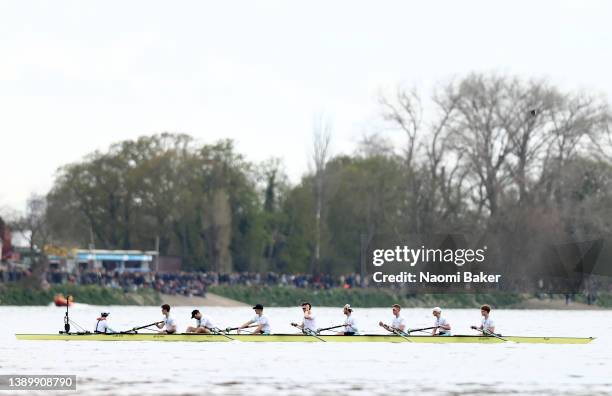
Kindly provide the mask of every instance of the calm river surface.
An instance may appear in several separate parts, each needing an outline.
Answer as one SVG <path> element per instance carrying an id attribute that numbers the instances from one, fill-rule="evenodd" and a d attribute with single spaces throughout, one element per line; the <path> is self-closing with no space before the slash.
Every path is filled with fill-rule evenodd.
<path id="1" fill-rule="evenodd" d="M 439 395 L 474 394 L 501 395 L 505 394 L 612 395 L 612 311 L 495 310 L 493 314 L 499 332 L 506 335 L 573 336 L 597 336 L 597 340 L 587 345 L 471 344 L 295 343 L 239 343 L 90 342 L 16 341 L 14 333 L 55 333 L 63 327 L 63 309 L 54 307 L 0 307 L 0 316 L 6 321 L 0 337 L 0 374 L 77 374 L 77 394 L 124 395 L 152 394 L 167 395 L 242 395 L 326 395 L 375 395 L 406 394 Z M 102 307 L 78 305 L 70 312 L 74 321 L 91 330 L 101 309 L 111 310 L 110 323 L 114 329 L 125 329 L 159 320 L 161 315 L 157 307 Z M 214 318 L 219 327 L 236 326 L 253 316 L 251 308 L 199 308 Z M 294 333 L 289 323 L 300 319 L 300 308 L 270 308 L 265 310 L 275 333 Z M 378 320 L 390 321 L 391 309 L 356 309 L 355 314 L 360 329 L 367 333 L 381 333 Z M 449 309 L 443 312 L 457 334 L 474 334 L 468 327 L 479 322 L 479 310 Z M 319 327 L 337 324 L 344 319 L 340 308 L 314 308 Z M 429 309 L 403 309 L 410 327 L 424 327 L 433 323 Z M 192 322 L 189 318 L 192 307 L 175 307 L 172 312 L 182 332 Z M 75 394 L 45 391 L 39 394 Z M 25 394 L 25 391 L 9 393 L 0 394 Z"/>

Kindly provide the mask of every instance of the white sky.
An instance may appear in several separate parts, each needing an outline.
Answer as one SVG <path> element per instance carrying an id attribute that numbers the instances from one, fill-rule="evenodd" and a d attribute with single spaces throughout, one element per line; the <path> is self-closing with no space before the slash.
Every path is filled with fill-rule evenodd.
<path id="1" fill-rule="evenodd" d="M 282 157 L 293 182 L 307 169 L 313 119 L 323 111 L 334 120 L 333 152 L 351 152 L 363 133 L 378 128 L 378 93 L 399 83 L 428 90 L 434 83 L 473 71 L 496 71 L 530 77 L 546 77 L 562 87 L 584 89 L 609 96 L 612 91 L 612 2 L 600 1 L 418 1 L 313 1 L 303 2 L 279 1 L 33 1 L 0 1 L 0 208 L 23 210 L 26 198 L 31 192 L 46 193 L 52 184 L 56 169 L 97 149 L 104 150 L 113 142 L 162 131 L 187 133 L 206 143 L 224 137 L 235 139 L 238 150 L 255 162 L 273 156 Z"/>

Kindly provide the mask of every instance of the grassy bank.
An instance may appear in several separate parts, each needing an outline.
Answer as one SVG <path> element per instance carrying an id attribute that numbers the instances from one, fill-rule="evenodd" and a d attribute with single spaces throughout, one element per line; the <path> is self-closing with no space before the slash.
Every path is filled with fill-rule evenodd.
<path id="1" fill-rule="evenodd" d="M 96 305 L 158 305 L 161 300 L 158 293 L 148 289 L 142 289 L 135 293 L 126 293 L 121 290 L 89 285 L 85 286 L 77 285 L 70 285 L 52 286 L 49 290 L 35 289 L 29 289 L 17 284 L 15 285 L 4 285 L 0 289 L 0 305 L 47 305 L 52 302 L 55 294 L 66 294 L 73 295 L 75 302 Z"/>
<path id="2" fill-rule="evenodd" d="M 258 303 L 273 307 L 294 306 L 304 301 L 308 301 L 317 306 L 325 306 L 340 307 L 347 303 L 357 307 L 387 307 L 393 304 L 398 303 L 406 307 L 432 307 L 438 305 L 448 308 L 472 308 L 484 303 L 488 303 L 496 307 L 507 307 L 519 305 L 526 298 L 518 294 L 502 294 L 498 293 L 486 294 L 421 294 L 413 296 L 400 295 L 386 289 L 335 289 L 318 291 L 306 289 L 299 289 L 279 286 L 271 287 L 236 286 L 214 286 L 209 289 L 210 292 L 226 297 L 251 304 Z"/>
<path id="3" fill-rule="evenodd" d="M 489 304 L 496 308 L 537 309 L 579 309 L 612 308 L 612 293 L 600 293 L 593 306 L 587 306 L 585 297 L 581 295 L 576 295 L 570 305 L 565 305 L 565 297 L 561 295 L 555 295 L 552 300 L 547 297 L 539 299 L 530 294 L 495 293 L 433 294 L 426 294 L 408 295 L 397 293 L 387 289 L 335 289 L 319 291 L 278 286 L 272 287 L 238 286 L 214 286 L 209 289 L 210 292 L 249 304 L 261 303 L 268 306 L 275 307 L 295 306 L 304 301 L 308 301 L 317 306 L 340 307 L 347 303 L 357 307 L 388 307 L 394 303 L 398 303 L 406 307 L 425 307 L 442 306 L 448 308 L 473 308 L 485 303 Z"/>
<path id="4" fill-rule="evenodd" d="M 483 294 L 428 294 L 408 295 L 396 293 L 387 289 L 342 289 L 316 290 L 277 286 L 271 287 L 243 286 L 230 286 L 224 285 L 210 287 L 208 292 L 248 304 L 262 303 L 266 306 L 275 307 L 295 306 L 304 301 L 308 301 L 317 306 L 340 307 L 347 303 L 357 307 L 388 307 L 396 302 L 406 307 L 426 307 L 441 306 L 447 308 L 474 308 L 486 302 L 496 308 L 557 309 L 592 309 L 586 305 L 584 296 L 576 295 L 571 305 L 566 307 L 563 295 L 554 296 L 553 301 L 547 297 L 538 299 L 528 294 L 491 293 Z M 0 284 L 0 305 L 48 305 L 56 294 L 70 294 L 74 296 L 75 302 L 96 305 L 160 305 L 162 300 L 159 294 L 149 289 L 142 289 L 135 293 L 126 293 L 120 290 L 90 285 L 86 286 L 70 285 L 53 286 L 49 290 L 31 289 L 15 284 L 10 285 Z M 595 307 L 612 308 L 612 293 L 600 293 L 595 303 Z"/>

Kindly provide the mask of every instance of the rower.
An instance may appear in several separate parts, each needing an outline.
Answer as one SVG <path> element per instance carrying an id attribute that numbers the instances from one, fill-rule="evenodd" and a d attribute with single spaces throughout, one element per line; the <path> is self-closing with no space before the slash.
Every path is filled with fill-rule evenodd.
<path id="1" fill-rule="evenodd" d="M 398 331 L 405 334 L 406 326 L 405 319 L 400 315 L 401 307 L 399 304 L 394 304 L 392 307 L 393 318 L 391 326 L 384 324 L 381 320 L 378 325 L 391 332 L 395 332 Z"/>
<path id="2" fill-rule="evenodd" d="M 351 304 L 346 304 L 343 308 L 343 312 L 346 317 L 345 321 L 343 325 L 345 329 L 343 335 L 350 335 L 348 336 L 357 335 L 358 333 L 358 329 L 356 325 L 356 321 L 352 315 L 353 310 L 350 305 Z"/>
<path id="3" fill-rule="evenodd" d="M 161 307 L 164 318 L 163 322 L 159 322 L 155 325 L 159 328 L 166 328 L 161 333 L 171 334 L 176 333 L 176 329 L 177 329 L 175 320 L 169 316 L 170 306 L 167 304 L 163 304 Z"/>
<path id="4" fill-rule="evenodd" d="M 97 322 L 95 328 L 94 333 L 114 333 L 117 331 L 115 331 L 108 326 L 108 324 L 107 319 L 110 314 L 109 312 L 102 312 L 98 318 L 97 317 Z"/>
<path id="5" fill-rule="evenodd" d="M 196 309 L 192 311 L 191 316 L 192 319 L 196 319 L 196 326 L 194 327 L 191 326 L 187 327 L 186 332 L 191 333 L 198 333 L 211 334 L 216 327 L 213 323 L 210 317 L 201 314 L 199 310 Z"/>
<path id="6" fill-rule="evenodd" d="M 311 311 L 313 306 L 308 302 L 302 302 L 301 306 L 303 313 L 303 320 L 301 324 L 296 323 L 294 322 L 290 324 L 293 326 L 301 329 L 304 334 L 309 333 L 316 333 L 317 329 L 316 323 L 316 319 L 314 315 Z"/>
<path id="7" fill-rule="evenodd" d="M 436 306 L 433 310 L 433 316 L 437 318 L 434 325 L 435 326 L 432 332 L 432 336 L 451 336 L 451 327 L 447 320 L 441 316 L 441 308 Z"/>
<path id="8" fill-rule="evenodd" d="M 472 329 L 479 330 L 486 334 L 487 332 L 495 334 L 495 326 L 494 321 L 490 317 L 491 307 L 487 304 L 481 306 L 481 314 L 483 318 L 480 326 L 471 326 Z"/>
<path id="9" fill-rule="evenodd" d="M 267 316 L 263 315 L 263 311 L 264 307 L 260 304 L 256 304 L 253 308 L 255 312 L 255 316 L 250 320 L 242 325 L 237 329 L 238 334 L 240 334 L 240 329 L 248 327 L 252 324 L 256 324 L 257 326 L 252 334 L 256 334 L 269 335 L 270 333 L 270 328 L 269 321 Z"/>

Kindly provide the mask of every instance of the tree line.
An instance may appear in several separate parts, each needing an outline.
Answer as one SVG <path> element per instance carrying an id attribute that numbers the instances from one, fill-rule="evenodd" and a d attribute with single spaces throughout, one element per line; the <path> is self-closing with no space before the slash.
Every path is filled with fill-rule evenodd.
<path id="1" fill-rule="evenodd" d="M 185 268 L 194 270 L 314 273 L 338 273 L 359 272 L 362 244 L 369 246 L 413 234 L 468 234 L 487 239 L 499 251 L 505 265 L 517 265 L 527 269 L 539 263 L 542 246 L 556 241 L 608 234 L 612 227 L 612 164 L 610 154 L 610 112 L 605 98 L 581 92 L 566 92 L 548 82 L 494 74 L 472 74 L 437 86 L 430 95 L 422 96 L 415 91 L 401 87 L 380 97 L 381 119 L 390 131 L 365 135 L 354 153 L 331 153 L 332 130 L 323 119 L 313 133 L 312 168 L 295 185 L 289 182 L 279 158 L 256 164 L 246 160 L 228 139 L 204 145 L 188 135 L 165 133 L 119 142 L 103 152 L 95 152 L 58 170 L 52 190 L 44 197 L 45 239 L 56 245 L 118 249 L 159 249 L 160 254 L 181 256 Z M 400 148 L 388 137 L 400 131 L 405 142 Z"/>

